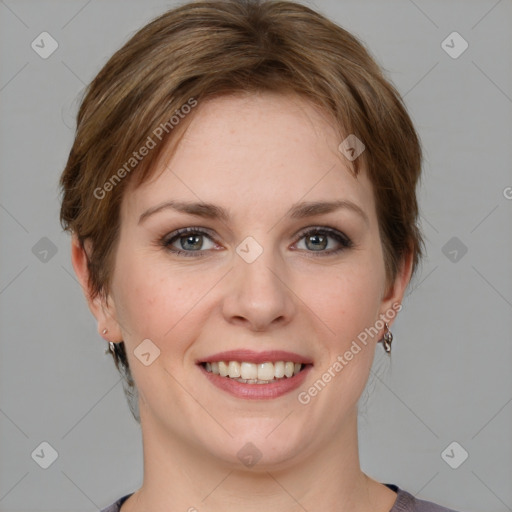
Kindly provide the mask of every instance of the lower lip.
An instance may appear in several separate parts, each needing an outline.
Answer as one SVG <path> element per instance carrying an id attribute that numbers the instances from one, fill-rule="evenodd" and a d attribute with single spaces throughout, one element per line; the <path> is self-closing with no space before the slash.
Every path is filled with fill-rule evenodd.
<path id="1" fill-rule="evenodd" d="M 242 383 L 228 377 L 224 377 L 207 371 L 202 365 L 198 365 L 199 368 L 212 384 L 234 396 L 239 398 L 250 399 L 271 399 L 280 397 L 298 388 L 304 381 L 312 365 L 307 365 L 302 371 L 290 378 L 282 378 L 274 382 L 266 384 L 252 384 Z"/>

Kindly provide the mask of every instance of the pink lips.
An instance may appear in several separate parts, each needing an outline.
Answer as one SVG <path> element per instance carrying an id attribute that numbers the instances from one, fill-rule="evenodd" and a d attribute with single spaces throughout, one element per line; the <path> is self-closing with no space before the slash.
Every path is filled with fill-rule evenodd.
<path id="1" fill-rule="evenodd" d="M 284 395 L 296 389 L 301 386 L 313 366 L 311 358 L 305 357 L 295 353 L 284 351 L 272 351 L 256 352 L 249 350 L 235 350 L 218 353 L 197 361 L 197 365 L 200 370 L 210 382 L 220 389 L 238 398 L 259 400 L 276 398 Z M 284 377 L 267 384 L 250 384 L 239 382 L 228 377 L 223 377 L 207 371 L 201 363 L 227 361 L 249 362 L 256 364 L 266 363 L 264 362 L 290 361 L 303 364 L 303 369 L 297 374 L 289 378 Z"/>
<path id="2" fill-rule="evenodd" d="M 283 378 L 267 384 L 252 384 L 242 383 L 230 378 L 214 374 L 206 371 L 200 364 L 199 368 L 212 384 L 234 396 L 239 398 L 250 399 L 271 399 L 279 397 L 296 389 L 301 385 L 312 367 L 311 365 L 307 365 L 302 371 L 290 378 Z"/>

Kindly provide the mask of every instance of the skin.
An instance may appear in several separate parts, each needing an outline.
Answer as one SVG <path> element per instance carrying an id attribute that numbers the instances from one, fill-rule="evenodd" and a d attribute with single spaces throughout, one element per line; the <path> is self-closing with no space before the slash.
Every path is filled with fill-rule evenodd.
<path id="1" fill-rule="evenodd" d="M 72 262 L 100 331 L 109 329 L 105 339 L 125 342 L 131 370 L 138 388 L 144 452 L 144 478 L 142 487 L 122 505 L 122 511 L 284 511 L 323 510 L 390 512 L 397 494 L 360 471 L 357 432 L 357 403 L 367 381 L 381 330 L 306 406 L 298 402 L 297 393 L 308 389 L 348 349 L 359 334 L 401 301 L 411 275 L 411 254 L 405 260 L 394 282 L 387 284 L 372 187 L 364 170 L 355 178 L 337 147 L 341 142 L 327 115 L 299 97 L 265 93 L 218 98 L 201 104 L 176 151 L 158 164 L 162 170 L 138 188 L 128 187 L 121 208 L 121 233 L 108 303 L 89 297 L 84 253 L 73 239 Z M 314 365 L 301 388 L 271 400 L 246 400 L 232 396 L 209 383 L 196 366 L 196 360 L 226 350 L 243 348 L 259 351 L 283 349 L 311 357 Z M 143 211 L 170 200 L 211 202 L 230 211 L 229 221 L 201 218 L 167 209 L 138 222 Z M 294 221 L 285 214 L 293 204 L 302 201 L 326 201 L 349 199 L 366 212 L 368 222 L 347 208 Z M 184 248 L 176 238 L 172 246 L 192 253 L 197 246 L 204 257 L 174 255 L 157 242 L 177 229 L 191 226 L 209 229 L 212 235 Z M 307 244 L 308 237 L 296 236 L 305 228 L 329 226 L 348 236 L 354 245 L 335 254 L 324 254 L 342 246 L 330 237 L 328 246 Z M 147 367 L 134 356 L 134 349 L 147 337 L 161 350 L 158 358 Z M 250 265 L 235 252 L 238 245 L 250 235 L 264 250 Z M 249 441 L 261 451 L 261 459 L 252 467 L 243 466 L 236 453 Z M 190 235 L 182 236 L 185 245 Z"/>

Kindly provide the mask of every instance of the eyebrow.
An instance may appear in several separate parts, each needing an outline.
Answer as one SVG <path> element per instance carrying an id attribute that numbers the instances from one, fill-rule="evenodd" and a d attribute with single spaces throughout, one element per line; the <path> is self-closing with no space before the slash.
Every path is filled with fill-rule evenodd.
<path id="1" fill-rule="evenodd" d="M 227 210 L 211 203 L 201 202 L 167 201 L 166 202 L 150 208 L 140 215 L 138 224 L 140 224 L 149 217 L 163 210 L 171 209 L 179 212 L 204 218 L 217 219 L 227 222 L 230 216 Z M 325 214 L 344 208 L 352 211 L 356 213 L 369 225 L 369 219 L 367 215 L 361 207 L 349 200 L 337 200 L 335 201 L 318 201 L 297 203 L 292 206 L 286 215 L 293 219 L 300 219 L 316 215 Z"/>

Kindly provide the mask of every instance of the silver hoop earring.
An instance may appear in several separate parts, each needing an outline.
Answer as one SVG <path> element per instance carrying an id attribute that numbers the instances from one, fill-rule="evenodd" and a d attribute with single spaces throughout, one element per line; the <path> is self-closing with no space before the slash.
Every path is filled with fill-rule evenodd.
<path id="1" fill-rule="evenodd" d="M 106 329 L 105 327 L 102 332 L 103 335 L 105 335 L 108 331 L 107 327 Z"/>
<path id="2" fill-rule="evenodd" d="M 385 323 L 385 332 L 383 336 L 382 340 L 379 341 L 383 343 L 383 346 L 386 353 L 390 355 L 391 353 L 391 344 L 393 340 L 393 335 L 389 329 L 389 327 L 387 323 Z"/>

